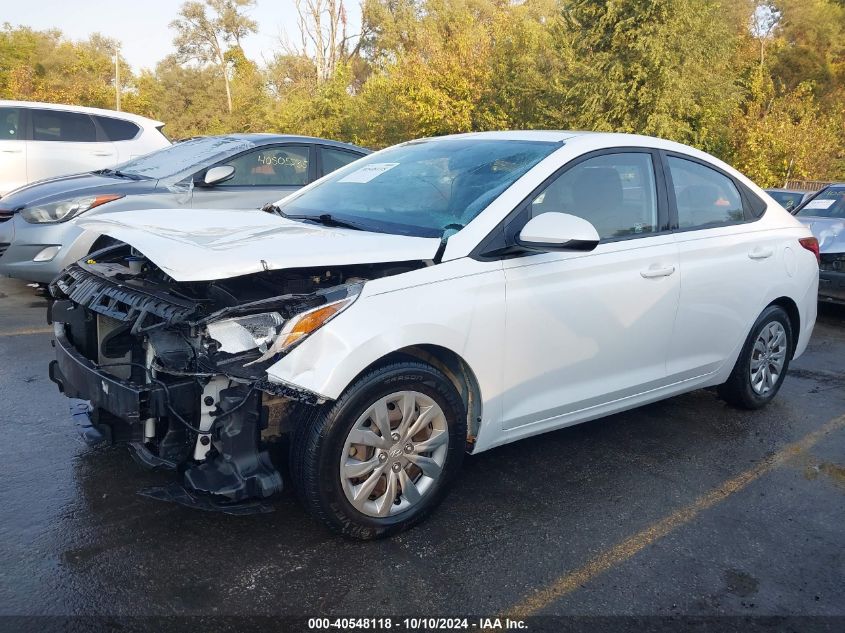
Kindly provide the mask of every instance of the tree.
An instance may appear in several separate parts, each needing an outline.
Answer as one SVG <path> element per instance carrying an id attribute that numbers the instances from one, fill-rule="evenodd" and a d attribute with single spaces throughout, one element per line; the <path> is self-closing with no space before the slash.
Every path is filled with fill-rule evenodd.
<path id="1" fill-rule="evenodd" d="M 224 82 L 228 111 L 231 115 L 233 107 L 227 54 L 231 48 L 241 49 L 241 40 L 249 34 L 257 31 L 257 23 L 240 11 L 253 6 L 256 0 L 191 0 L 182 5 L 178 18 L 169 25 L 178 32 L 174 40 L 180 62 L 196 61 L 202 64 L 213 63 L 219 67 Z"/>
<path id="2" fill-rule="evenodd" d="M 79 104 L 107 108 L 114 107 L 114 67 L 112 57 L 118 46 L 116 41 L 96 33 L 92 34 L 89 39 L 73 42 L 64 38 L 59 30 L 37 31 L 24 27 L 14 28 L 6 23 L 0 32 L 0 98 Z M 133 77 L 127 72 L 124 82 L 131 87 Z"/>
<path id="3" fill-rule="evenodd" d="M 733 153 L 731 160 L 733 164 L 760 185 L 769 187 L 782 186 L 790 179 L 826 179 L 841 171 L 840 158 L 842 154 L 841 139 L 845 130 L 845 114 L 841 105 L 833 111 L 823 111 L 814 95 L 812 83 L 805 83 L 783 96 L 774 96 L 774 86 L 770 77 L 760 74 L 754 84 L 751 97 L 744 106 L 744 112 L 733 121 L 732 130 Z"/>
<path id="4" fill-rule="evenodd" d="M 569 26 L 559 33 L 563 43 L 572 50 L 573 64 L 563 106 L 572 116 L 573 126 L 584 129 L 642 133 L 694 144 L 713 150 L 725 135 L 729 117 L 740 97 L 731 66 L 737 43 L 736 27 L 727 20 L 718 0 L 620 0 L 610 3 L 603 0 L 573 0 L 564 13 Z"/>
<path id="5" fill-rule="evenodd" d="M 206 67 L 184 66 L 173 56 L 168 56 L 157 65 L 154 72 L 144 71 L 136 81 L 137 90 L 125 98 L 125 109 L 166 122 L 165 130 L 172 139 L 179 139 L 199 135 L 226 133 L 232 131 L 225 112 L 226 94 L 214 68 Z"/>

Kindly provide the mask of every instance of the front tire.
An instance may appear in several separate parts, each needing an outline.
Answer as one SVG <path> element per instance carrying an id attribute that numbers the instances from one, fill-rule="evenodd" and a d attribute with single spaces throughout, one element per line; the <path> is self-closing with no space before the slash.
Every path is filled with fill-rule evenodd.
<path id="1" fill-rule="evenodd" d="M 353 383 L 336 402 L 315 410 L 297 426 L 292 442 L 290 459 L 293 488 L 310 512 L 335 531 L 349 537 L 366 540 L 384 537 L 406 530 L 424 519 L 441 501 L 462 464 L 466 439 L 466 411 L 460 395 L 444 374 L 432 366 L 416 361 L 393 362 L 368 372 Z"/>
<path id="2" fill-rule="evenodd" d="M 728 380 L 717 389 L 720 397 L 730 404 L 740 408 L 752 410 L 761 408 L 770 402 L 778 392 L 786 375 L 794 349 L 792 326 L 788 315 L 782 307 L 773 305 L 766 308 L 754 324 Z"/>

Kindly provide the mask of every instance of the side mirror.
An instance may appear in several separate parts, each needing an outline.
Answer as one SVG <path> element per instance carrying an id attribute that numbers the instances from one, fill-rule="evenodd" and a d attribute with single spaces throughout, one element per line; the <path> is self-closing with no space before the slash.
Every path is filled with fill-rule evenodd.
<path id="1" fill-rule="evenodd" d="M 235 167 L 230 165 L 223 166 L 216 166 L 207 170 L 203 179 L 203 185 L 210 186 L 220 183 L 233 177 L 235 173 Z"/>
<path id="2" fill-rule="evenodd" d="M 573 215 L 557 212 L 547 212 L 536 216 L 527 222 L 520 232 L 516 239 L 518 245 L 526 249 L 543 252 L 552 251 L 591 251 L 599 244 L 600 238 L 594 226 L 588 221 Z"/>

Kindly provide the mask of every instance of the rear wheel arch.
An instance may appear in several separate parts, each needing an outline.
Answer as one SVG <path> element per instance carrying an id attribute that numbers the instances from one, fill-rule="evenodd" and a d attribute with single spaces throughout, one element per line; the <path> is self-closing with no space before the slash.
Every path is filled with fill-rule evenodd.
<path id="1" fill-rule="evenodd" d="M 791 334 L 791 344 L 792 354 L 794 354 L 801 331 L 800 312 L 795 301 L 788 296 L 783 296 L 776 299 L 766 306 L 766 308 L 776 305 L 784 309 L 789 318 Z"/>

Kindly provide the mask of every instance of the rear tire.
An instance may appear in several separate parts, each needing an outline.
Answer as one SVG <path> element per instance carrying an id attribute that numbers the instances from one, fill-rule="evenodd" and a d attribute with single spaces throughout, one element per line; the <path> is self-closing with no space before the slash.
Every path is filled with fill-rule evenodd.
<path id="1" fill-rule="evenodd" d="M 369 371 L 353 383 L 336 402 L 315 409 L 299 421 L 292 438 L 290 457 L 292 485 L 297 495 L 311 513 L 334 531 L 354 539 L 369 540 L 389 536 L 410 528 L 426 518 L 444 497 L 462 464 L 466 439 L 466 410 L 460 395 L 444 374 L 432 366 L 416 361 L 400 361 Z"/>
<path id="2" fill-rule="evenodd" d="M 750 410 L 761 408 L 770 402 L 778 392 L 786 375 L 794 349 L 792 326 L 788 315 L 782 307 L 773 305 L 766 308 L 754 324 L 728 380 L 717 388 L 719 396 L 728 403 L 737 407 Z"/>

